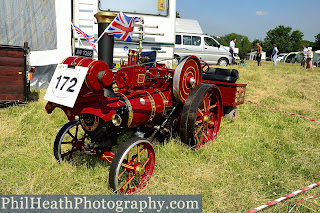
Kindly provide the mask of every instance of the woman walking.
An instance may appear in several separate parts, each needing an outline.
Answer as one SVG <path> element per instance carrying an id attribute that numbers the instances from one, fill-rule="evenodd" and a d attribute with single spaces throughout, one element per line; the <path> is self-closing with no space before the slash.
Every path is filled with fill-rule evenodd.
<path id="1" fill-rule="evenodd" d="M 313 56 L 312 47 L 308 47 L 307 60 L 307 64 L 306 69 L 308 69 L 308 68 L 312 70 L 313 70 L 313 66 L 312 62 L 313 60 Z"/>

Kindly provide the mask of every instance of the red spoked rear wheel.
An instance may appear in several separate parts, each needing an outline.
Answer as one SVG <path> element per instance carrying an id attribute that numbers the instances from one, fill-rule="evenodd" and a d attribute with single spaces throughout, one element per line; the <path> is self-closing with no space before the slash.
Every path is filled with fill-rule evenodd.
<path id="1" fill-rule="evenodd" d="M 190 93 L 183 108 L 181 116 L 180 127 L 180 137 L 183 142 L 195 148 L 199 148 L 203 146 L 216 138 L 220 127 L 221 117 L 223 112 L 222 107 L 222 100 L 220 90 L 214 85 L 204 84 L 200 84 L 195 87 Z"/>
<path id="2" fill-rule="evenodd" d="M 80 120 L 75 120 L 67 123 L 61 128 L 56 137 L 54 144 L 54 155 L 58 162 L 66 161 L 70 161 L 73 158 L 80 155 L 80 152 L 83 148 L 84 144 L 90 142 L 91 139 L 87 133 L 85 133 L 80 124 Z"/>

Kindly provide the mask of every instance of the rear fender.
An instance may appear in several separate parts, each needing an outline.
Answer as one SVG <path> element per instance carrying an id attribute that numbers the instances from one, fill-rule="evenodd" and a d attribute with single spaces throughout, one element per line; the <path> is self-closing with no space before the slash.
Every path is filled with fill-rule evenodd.
<path id="1" fill-rule="evenodd" d="M 55 103 L 49 102 L 48 101 L 45 107 L 47 113 L 50 114 L 54 111 L 54 109 L 58 107 L 59 108 L 63 110 L 69 121 L 71 121 L 75 120 L 75 116 L 78 114 L 76 109 L 63 106 L 60 105 Z"/>

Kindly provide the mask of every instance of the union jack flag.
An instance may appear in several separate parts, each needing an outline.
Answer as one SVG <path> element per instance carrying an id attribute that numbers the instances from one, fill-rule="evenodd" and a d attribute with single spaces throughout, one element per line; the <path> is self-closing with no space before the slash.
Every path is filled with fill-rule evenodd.
<path id="1" fill-rule="evenodd" d="M 117 16 L 105 30 L 104 32 L 108 34 L 116 37 L 128 42 L 132 41 L 132 36 L 134 27 L 134 23 L 139 22 L 143 23 L 141 19 L 138 17 L 130 17 L 125 15 L 124 13 L 120 12 Z"/>
<path id="2" fill-rule="evenodd" d="M 88 43 L 92 46 L 96 53 L 97 53 L 96 46 L 97 48 L 97 44 L 96 44 L 94 36 L 90 36 L 84 32 L 78 27 L 76 26 L 72 23 L 72 26 L 73 28 L 77 33 L 80 38 L 85 38 Z"/>

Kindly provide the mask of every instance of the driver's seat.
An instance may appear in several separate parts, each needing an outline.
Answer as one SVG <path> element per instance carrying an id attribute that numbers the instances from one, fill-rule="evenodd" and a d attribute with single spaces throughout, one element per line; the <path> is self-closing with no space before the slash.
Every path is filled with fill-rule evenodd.
<path id="1" fill-rule="evenodd" d="M 214 68 L 210 68 L 208 72 L 201 75 L 204 80 L 220 81 L 222 82 L 235 83 L 239 77 L 239 75 L 238 70 L 234 69 L 230 69 Z"/>

